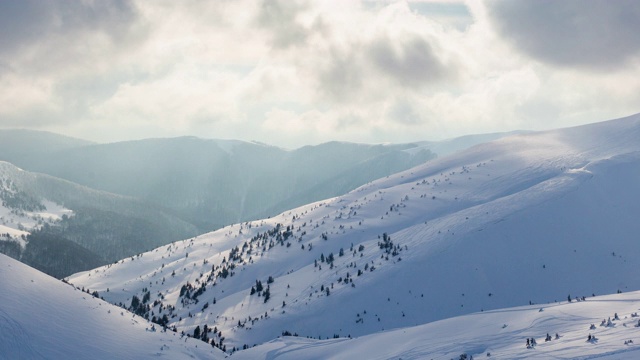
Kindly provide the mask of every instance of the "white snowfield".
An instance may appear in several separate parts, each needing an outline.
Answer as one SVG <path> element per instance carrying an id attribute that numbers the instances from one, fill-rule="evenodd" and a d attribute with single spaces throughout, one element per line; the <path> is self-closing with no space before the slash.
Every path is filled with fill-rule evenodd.
<path id="1" fill-rule="evenodd" d="M 587 307 L 592 296 L 640 289 L 640 240 L 640 116 L 636 116 L 579 127 L 514 136 L 483 144 L 363 186 L 343 196 L 303 206 L 268 219 L 229 226 L 212 233 L 179 242 L 104 267 L 74 275 L 68 280 L 76 286 L 95 290 L 112 303 L 129 306 L 134 295 L 141 299 L 148 292 L 149 318 L 169 313 L 169 326 L 189 334 L 205 324 L 222 332 L 227 350 L 265 343 L 286 332 L 315 338 L 362 337 L 358 342 L 375 341 L 376 333 L 488 310 L 532 304 L 551 310 L 556 302 L 585 296 Z M 472 340 L 447 339 L 449 349 L 479 354 L 490 350 L 463 346 Z M 530 335 L 528 331 L 513 333 L 514 349 L 523 347 L 527 336 L 538 337 L 537 328 Z M 291 347 L 304 347 L 307 340 L 287 339 Z M 251 296 L 258 279 L 266 289 Z M 501 318 L 496 326 L 511 323 Z M 264 301 L 268 284 L 270 299 Z M 436 329 L 438 325 L 428 324 L 427 329 Z M 620 345 L 618 351 L 632 348 Z"/>
<path id="2" fill-rule="evenodd" d="M 529 306 L 482 312 L 438 321 L 423 325 L 382 332 L 353 339 L 341 339 L 318 340 L 296 337 L 284 337 L 250 349 L 241 351 L 231 357 L 235 360 L 273 359 L 284 360 L 311 359 L 404 359 L 459 359 L 463 354 L 476 359 L 640 359 L 640 332 L 638 312 L 640 305 L 640 291 L 589 298 L 585 301 L 541 306 Z M 527 347 L 527 339 L 534 338 L 537 345 Z M 589 342 L 589 335 L 595 338 Z"/>
<path id="3" fill-rule="evenodd" d="M 141 318 L 103 301 L 12 259 L 0 253 L 0 359 L 14 360 L 19 359 L 153 359 L 159 358 L 176 359 L 219 359 L 225 357 L 221 352 L 200 341 L 182 338 L 173 332 L 163 332 L 156 326 L 156 330 L 152 330 L 152 324 Z"/>

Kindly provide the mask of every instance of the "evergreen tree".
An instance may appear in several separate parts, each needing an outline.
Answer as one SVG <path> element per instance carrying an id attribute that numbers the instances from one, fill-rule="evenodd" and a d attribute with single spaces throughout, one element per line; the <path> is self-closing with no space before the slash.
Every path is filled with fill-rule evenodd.
<path id="1" fill-rule="evenodd" d="M 270 296 L 270 290 L 269 285 L 264 292 L 264 303 L 265 303 L 269 300 Z"/>
<path id="2" fill-rule="evenodd" d="M 133 312 L 134 311 L 139 307 L 140 303 L 140 299 L 135 295 L 133 295 L 131 302 L 130 308 Z"/>

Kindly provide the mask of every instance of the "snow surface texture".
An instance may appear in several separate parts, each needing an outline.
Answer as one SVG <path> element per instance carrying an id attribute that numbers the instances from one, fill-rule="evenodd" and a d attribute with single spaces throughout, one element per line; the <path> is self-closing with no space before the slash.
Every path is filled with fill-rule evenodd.
<path id="1" fill-rule="evenodd" d="M 586 300 L 569 303 L 511 308 L 472 314 L 434 322 L 424 325 L 387 331 L 352 339 L 341 339 L 318 340 L 296 337 L 283 337 L 265 344 L 236 353 L 231 359 L 276 359 L 280 360 L 313 359 L 458 359 L 464 354 L 475 359 L 640 359 L 640 330 L 638 312 L 640 305 L 640 291 L 621 294 L 593 297 Z M 527 347 L 527 339 L 535 339 L 536 345 Z M 589 341 L 589 335 L 595 338 Z"/>
<path id="2" fill-rule="evenodd" d="M 146 359 L 162 357 L 169 359 L 209 359 L 224 358 L 223 354 L 210 346 L 194 339 L 181 338 L 178 334 L 152 329 L 152 324 L 141 318 L 74 288 L 10 258 L 0 253 L 0 359 Z"/>
<path id="3" fill-rule="evenodd" d="M 97 291 L 110 302 L 130 306 L 133 294 L 141 299 L 148 292 L 149 318 L 161 312 L 170 314 L 169 325 L 191 335 L 197 326 L 218 327 L 228 350 L 268 342 L 285 332 L 318 338 L 361 336 L 396 328 L 413 326 L 464 314 L 529 304 L 546 304 L 582 296 L 640 289 L 640 279 L 635 271 L 640 267 L 640 221 L 640 115 L 627 118 L 573 128 L 515 136 L 478 146 L 365 185 L 345 195 L 297 208 L 269 219 L 233 225 L 199 237 L 182 241 L 97 269 L 71 276 L 70 283 Z M 250 294 L 258 279 L 269 292 L 268 302 L 264 291 Z"/>

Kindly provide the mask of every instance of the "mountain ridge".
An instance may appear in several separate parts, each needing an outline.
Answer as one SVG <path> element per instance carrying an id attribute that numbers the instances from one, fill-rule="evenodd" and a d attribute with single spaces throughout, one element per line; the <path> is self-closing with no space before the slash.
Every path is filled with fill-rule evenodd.
<path id="1" fill-rule="evenodd" d="M 630 117 L 591 125 L 508 137 L 475 147 L 366 184 L 345 195 L 312 203 L 267 219 L 233 225 L 205 235 L 175 243 L 115 264 L 72 276 L 70 282 L 100 291 L 108 287 L 123 290 L 111 291 L 106 300 L 128 306 L 132 294 L 142 297 L 145 289 L 161 303 L 150 308 L 151 312 L 169 306 L 176 318 L 168 324 L 187 334 L 206 323 L 223 331 L 227 348 L 266 342 L 285 331 L 311 337 L 360 336 L 387 329 L 420 324 L 478 311 L 535 303 L 545 303 L 568 297 L 640 289 L 640 281 L 629 275 L 639 263 L 640 247 L 634 240 L 640 227 L 630 214 L 640 213 L 640 206 L 629 194 L 639 194 L 636 179 L 640 177 L 640 115 Z M 265 285 L 271 276 L 269 300 L 251 294 L 259 279 Z M 590 264 L 601 261 L 610 270 L 602 274 Z M 563 281 L 555 281 L 560 272 Z"/>
<path id="2" fill-rule="evenodd" d="M 306 203 L 306 199 L 316 200 L 340 194 L 377 177 L 380 173 L 362 174 L 350 174 L 348 169 L 376 159 L 386 171 L 382 175 L 405 169 L 431 159 L 435 156 L 426 150 L 416 155 L 405 154 L 401 151 L 412 145 L 375 145 L 340 143 L 330 143 L 293 150 L 284 150 L 276 147 L 235 140 L 211 140 L 192 137 L 164 138 L 103 144 L 96 144 L 45 153 L 13 162 L 18 166 L 31 171 L 44 173 L 96 189 L 133 197 L 158 205 L 177 214 L 185 221 L 198 226 L 201 232 L 207 232 L 231 223 L 269 216 L 285 209 L 290 204 L 297 206 Z M 346 188 L 335 189 L 330 182 L 338 176 L 349 176 L 361 179 Z M 385 154 L 394 154 L 395 158 L 385 160 Z M 305 194 L 305 201 L 298 200 L 299 194 Z M 382 163 L 393 160 L 390 164 Z"/>

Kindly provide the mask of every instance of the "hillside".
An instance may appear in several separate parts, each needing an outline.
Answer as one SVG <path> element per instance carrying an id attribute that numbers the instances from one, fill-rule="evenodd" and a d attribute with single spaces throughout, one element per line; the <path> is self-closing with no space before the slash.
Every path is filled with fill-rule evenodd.
<path id="1" fill-rule="evenodd" d="M 24 171 L 7 162 L 0 162 L 0 251 L 56 277 L 63 277 L 75 272 L 88 269 L 157 247 L 178 239 L 197 234 L 195 227 L 153 206 L 131 198 L 95 190 L 46 175 Z"/>
<path id="2" fill-rule="evenodd" d="M 319 340 L 296 337 L 282 337 L 259 346 L 238 352 L 231 357 L 235 360 L 250 359 L 290 360 L 303 359 L 457 359 L 497 359 L 631 359 L 640 357 L 640 334 L 638 310 L 640 306 L 640 291 L 620 294 L 594 297 L 590 297 L 583 301 L 564 302 L 541 306 L 528 306 L 495 310 L 452 318 L 417 326 L 386 331 L 353 339 L 346 338 Z M 534 338 L 537 345 L 527 347 L 527 340 Z M 590 335 L 596 337 L 588 342 Z"/>
<path id="3" fill-rule="evenodd" d="M 50 201 L 38 198 L 31 194 L 24 191 L 21 170 L 6 162 L 0 162 L 0 252 L 18 259 L 27 245 L 27 238 L 31 231 L 60 222 L 62 218 L 74 214 L 71 210 Z"/>
<path id="4" fill-rule="evenodd" d="M 183 339 L 176 333 L 160 331 L 152 324 L 143 319 L 65 284 L 12 259 L 0 254 L 0 329 L 0 359 L 148 359 L 162 357 L 173 359 L 219 359 L 225 357 L 222 353 L 198 341 Z"/>
<path id="5" fill-rule="evenodd" d="M 438 155 L 438 157 L 442 157 L 453 154 L 453 153 L 467 149 L 473 146 L 492 141 L 509 136 L 527 133 L 531 131 L 514 131 L 510 132 L 504 132 L 480 134 L 467 135 L 449 139 L 438 141 L 422 141 L 414 143 L 417 147 L 410 151 L 415 151 L 421 149 L 426 149 Z"/>
<path id="6" fill-rule="evenodd" d="M 0 142 L 2 145 L 0 152 L 0 160 L 6 161 L 12 163 L 34 161 L 43 154 L 54 153 L 94 144 L 92 142 L 43 131 L 16 129 L 0 129 Z"/>
<path id="7" fill-rule="evenodd" d="M 447 154 L 508 135 L 502 133 L 474 135 L 441 141 L 427 141 L 408 144 L 371 145 L 340 142 L 332 142 L 290 150 L 253 142 L 186 137 L 129 141 L 106 144 L 95 144 L 50 133 L 24 130 L 0 130 L 0 139 L 7 138 L 7 146 L 0 149 L 0 158 L 27 170 L 47 174 L 95 189 L 137 198 L 171 211 L 185 221 L 198 227 L 200 233 L 211 231 L 228 224 L 267 217 L 304 204 L 344 194 L 370 181 L 402 171 L 442 155 Z"/>
<path id="8" fill-rule="evenodd" d="M 433 158 L 434 154 L 427 149 L 410 153 L 403 151 L 416 145 L 368 145 L 334 142 L 291 150 L 256 143 L 232 140 L 210 140 L 191 137 L 151 139 L 104 144 L 97 144 L 43 152 L 38 155 L 15 159 L 15 164 L 27 170 L 43 173 L 68 180 L 91 188 L 132 197 L 170 209 L 184 220 L 199 227 L 201 234 L 232 223 L 270 216 L 292 207 L 345 193 L 369 181 L 407 169 Z M 4 155 L 0 149 L 0 159 Z"/>
<path id="9" fill-rule="evenodd" d="M 345 195 L 290 210 L 272 218 L 229 226 L 209 234 L 178 242 L 108 266 L 71 276 L 72 284 L 99 291 L 110 302 L 130 307 L 151 319 L 161 312 L 170 314 L 167 325 L 193 335 L 197 326 L 217 327 L 221 335 L 212 339 L 219 345 L 223 336 L 227 351 L 266 342 L 285 332 L 324 339 L 335 336 L 360 336 L 400 327 L 413 326 L 469 313 L 529 304 L 542 304 L 584 296 L 640 289 L 640 280 L 634 273 L 640 265 L 640 224 L 635 218 L 640 211 L 640 115 L 627 118 L 572 128 L 509 137 L 468 149 L 362 186 Z"/>

